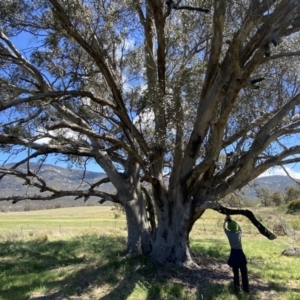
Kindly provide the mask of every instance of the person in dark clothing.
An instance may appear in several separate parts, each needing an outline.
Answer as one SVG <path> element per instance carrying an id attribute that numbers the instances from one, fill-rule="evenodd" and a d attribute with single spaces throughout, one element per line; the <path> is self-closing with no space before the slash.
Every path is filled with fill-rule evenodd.
<path id="1" fill-rule="evenodd" d="M 244 292 L 249 293 L 249 284 L 248 277 L 247 262 L 246 257 L 243 251 L 242 246 L 241 240 L 242 234 L 241 228 L 238 223 L 232 220 L 230 216 L 227 216 L 224 221 L 223 225 L 224 231 L 228 238 L 231 249 L 229 258 L 227 264 L 232 268 L 234 277 L 234 286 L 237 292 L 240 288 L 239 272 L 241 272 L 242 281 L 242 285 Z"/>

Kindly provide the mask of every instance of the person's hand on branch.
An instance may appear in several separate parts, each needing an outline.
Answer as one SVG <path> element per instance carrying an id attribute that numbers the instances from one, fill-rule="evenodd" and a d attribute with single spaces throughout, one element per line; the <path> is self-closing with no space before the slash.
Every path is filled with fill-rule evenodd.
<path id="1" fill-rule="evenodd" d="M 230 215 L 226 215 L 225 220 L 225 222 L 230 222 L 231 220 L 231 216 Z"/>

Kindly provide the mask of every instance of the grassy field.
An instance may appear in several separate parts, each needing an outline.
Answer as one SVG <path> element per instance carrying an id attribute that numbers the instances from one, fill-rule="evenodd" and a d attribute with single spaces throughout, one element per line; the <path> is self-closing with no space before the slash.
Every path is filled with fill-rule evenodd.
<path id="1" fill-rule="evenodd" d="M 273 299 L 300 299 L 300 257 L 287 257 L 280 254 L 289 246 L 300 246 L 299 231 L 300 224 L 299 215 L 286 215 L 272 209 L 257 209 L 253 210 L 260 220 L 270 228 L 283 216 L 289 231 L 289 236 L 278 237 L 275 241 L 270 241 L 258 233 L 255 227 L 242 217 L 236 217 L 243 229 L 243 246 L 248 259 L 249 276 L 252 293 L 248 296 L 241 294 L 236 295 L 232 288 L 232 278 L 231 271 L 226 263 L 229 252 L 229 246 L 222 230 L 223 216 L 208 210 L 196 224 L 191 235 L 191 249 L 200 268 L 192 271 L 170 265 L 164 268 L 153 265 L 145 256 L 123 257 L 126 244 L 126 224 L 124 216 L 116 219 L 110 207 L 92 207 L 79 207 L 27 212 L 0 213 L 0 300 L 88 299 L 156 299 Z"/>

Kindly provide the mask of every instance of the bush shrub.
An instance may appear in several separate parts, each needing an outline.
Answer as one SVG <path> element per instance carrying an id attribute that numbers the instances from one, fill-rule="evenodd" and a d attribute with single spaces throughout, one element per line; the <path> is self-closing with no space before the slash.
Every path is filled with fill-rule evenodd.
<path id="1" fill-rule="evenodd" d="M 54 206 L 55 209 L 62 208 L 64 207 L 63 203 L 59 202 L 60 203 L 55 203 Z"/>
<path id="2" fill-rule="evenodd" d="M 225 197 L 222 202 L 228 207 L 232 207 L 239 208 L 242 206 L 241 201 L 241 197 L 238 195 L 234 193 L 230 193 L 229 195 L 225 196 Z"/>
<path id="3" fill-rule="evenodd" d="M 288 207 L 288 212 L 294 212 L 298 210 L 300 211 L 300 199 L 298 199 L 290 201 L 287 207 Z"/>

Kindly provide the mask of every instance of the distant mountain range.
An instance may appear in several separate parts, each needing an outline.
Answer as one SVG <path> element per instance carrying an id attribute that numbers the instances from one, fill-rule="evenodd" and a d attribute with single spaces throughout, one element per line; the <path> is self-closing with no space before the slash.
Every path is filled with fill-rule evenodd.
<path id="1" fill-rule="evenodd" d="M 265 187 L 275 192 L 275 191 L 279 191 L 284 192 L 286 187 L 289 186 L 294 186 L 297 184 L 293 180 L 286 176 L 278 175 L 274 175 L 270 176 L 266 176 L 257 178 L 251 182 L 246 186 L 243 189 L 243 193 L 248 197 L 252 199 L 256 199 L 256 195 L 255 188 L 259 186 L 260 187 Z"/>
<path id="2" fill-rule="evenodd" d="M 39 170 L 40 164 L 36 163 L 31 163 L 30 165 L 31 171 L 35 171 L 50 187 L 60 190 L 88 189 L 90 185 L 98 181 L 106 176 L 105 173 L 86 171 L 84 181 L 83 178 L 83 170 L 70 169 L 48 164 L 43 164 Z M 12 205 L 10 201 L 0 201 L 0 210 L 5 211 L 8 207 L 11 210 L 24 210 L 24 206 L 29 210 L 43 208 L 49 208 L 84 205 L 83 199 L 80 199 L 73 201 L 75 197 L 65 197 L 54 200 L 48 201 L 33 201 L 27 200 L 21 201 L 16 204 Z M 39 194 L 39 189 L 25 185 L 23 180 L 12 175 L 6 175 L 0 182 L 0 186 L 1 196 L 20 195 L 28 194 L 29 195 Z M 105 183 L 98 188 L 100 191 L 111 192 L 115 189 L 111 183 Z M 90 197 L 86 204 L 89 205 L 94 205 L 100 200 L 96 197 Z M 24 164 L 17 169 L 26 173 L 27 168 Z"/>
<path id="3" fill-rule="evenodd" d="M 85 174 L 85 179 L 83 180 L 83 170 L 68 169 L 48 164 L 43 164 L 39 170 L 39 164 L 33 162 L 30 166 L 32 171 L 38 171 L 38 175 L 46 181 L 48 185 L 56 189 L 70 190 L 79 189 L 87 189 L 92 184 L 98 181 L 106 176 L 105 173 L 101 173 L 88 171 Z M 22 201 L 14 205 L 11 204 L 11 201 L 4 201 L 0 202 L 0 210 L 4 211 L 8 209 L 17 210 L 24 210 L 24 206 L 28 209 L 51 208 L 62 206 L 84 205 L 83 200 L 79 200 L 73 201 L 75 197 L 66 197 L 55 200 L 49 201 L 29 201 L 31 200 Z M 282 176 L 276 175 L 257 178 L 247 186 L 243 188 L 243 194 L 249 198 L 254 199 L 256 198 L 255 188 L 258 186 L 266 187 L 274 191 L 282 191 L 282 193 L 287 186 L 295 185 L 295 182 L 286 176 Z M 31 195 L 39 193 L 38 189 L 32 187 L 24 186 L 22 179 L 7 174 L 0 182 L 1 195 L 5 197 L 11 195 L 22 195 L 26 194 Z M 100 185 L 99 190 L 110 192 L 114 191 L 114 187 L 110 182 Z M 94 205 L 100 200 L 95 197 L 91 197 L 86 204 L 89 205 Z M 26 172 L 26 166 L 21 166 L 18 170 Z"/>

